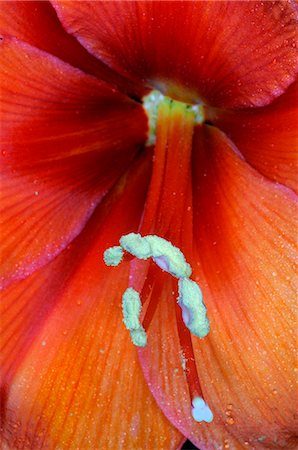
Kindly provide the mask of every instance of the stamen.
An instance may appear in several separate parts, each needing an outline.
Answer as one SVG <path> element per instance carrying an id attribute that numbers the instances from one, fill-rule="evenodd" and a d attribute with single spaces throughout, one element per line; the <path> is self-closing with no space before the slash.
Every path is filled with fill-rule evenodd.
<path id="1" fill-rule="evenodd" d="M 107 249 L 104 253 L 104 261 L 107 266 L 118 266 L 122 260 L 123 258 L 123 250 L 121 246 L 115 246 Z"/>
<path id="2" fill-rule="evenodd" d="M 140 259 L 147 259 L 152 256 L 152 253 L 150 245 L 140 234 L 132 233 L 131 233 L 121 237 L 120 241 L 120 245 L 121 245 L 123 249 Z"/>
<path id="3" fill-rule="evenodd" d="M 193 281 L 188 278 L 191 274 L 191 268 L 180 249 L 176 247 L 170 242 L 165 239 L 155 235 L 142 236 L 135 233 L 130 233 L 121 237 L 120 242 L 120 246 L 111 247 L 104 252 L 104 260 L 107 265 L 113 266 L 117 266 L 123 258 L 123 249 L 139 259 L 145 260 L 152 256 L 153 261 L 163 270 L 178 278 L 179 294 L 178 299 L 178 303 L 182 310 L 182 316 L 184 323 L 191 333 L 201 338 L 208 334 L 210 327 L 209 321 L 206 315 L 206 308 L 203 302 L 202 294 L 198 285 Z M 135 298 L 137 298 L 141 306 L 139 295 L 133 288 L 128 288 L 123 295 L 123 302 L 126 302 L 126 296 L 133 299 L 132 305 L 137 305 Z M 136 325 L 131 329 L 123 320 L 129 330 L 139 329 Z"/>
<path id="4" fill-rule="evenodd" d="M 155 263 L 163 270 L 178 278 L 189 277 L 191 274 L 191 268 L 180 249 L 179 249 L 165 239 L 155 235 L 150 235 L 142 237 L 140 234 L 131 233 L 120 238 L 120 243 L 121 247 L 128 252 L 140 259 L 145 259 L 152 257 Z"/>
<path id="5" fill-rule="evenodd" d="M 123 321 L 126 327 L 130 332 L 131 339 L 134 345 L 142 347 L 146 346 L 147 342 L 147 336 L 145 331 L 140 321 L 141 305 L 140 297 L 137 291 L 132 288 L 127 288 L 122 297 Z"/>
<path id="6" fill-rule="evenodd" d="M 190 266 L 187 262 L 181 250 L 176 247 L 170 242 L 165 239 L 158 236 L 153 235 L 149 235 L 145 238 L 149 243 L 151 248 L 152 256 L 153 260 L 159 267 L 172 275 L 177 278 L 189 277 L 192 271 Z"/>
<path id="7" fill-rule="evenodd" d="M 183 278 L 178 280 L 179 292 L 178 303 L 182 310 L 182 317 L 186 327 L 190 330 L 192 334 L 201 338 L 205 337 L 209 332 L 210 328 L 210 324 L 208 319 L 206 315 L 206 308 L 203 302 L 202 292 L 199 287 L 195 282 L 187 278 Z"/>
<path id="8" fill-rule="evenodd" d="M 147 337 L 146 332 L 143 327 L 139 327 L 141 328 L 135 330 L 131 330 L 130 333 L 131 339 L 134 345 L 140 347 L 145 347 L 147 344 Z"/>

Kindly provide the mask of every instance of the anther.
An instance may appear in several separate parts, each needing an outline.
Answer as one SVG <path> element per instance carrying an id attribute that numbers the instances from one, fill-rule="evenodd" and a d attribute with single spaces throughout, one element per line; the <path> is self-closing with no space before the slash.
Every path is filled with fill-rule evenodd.
<path id="1" fill-rule="evenodd" d="M 139 293 L 132 288 L 127 288 L 122 297 L 122 301 L 123 321 L 126 327 L 130 332 L 131 339 L 134 345 L 142 347 L 146 346 L 147 342 L 147 338 L 146 333 L 140 321 L 141 306 L 141 302 L 140 298 Z"/>
<path id="2" fill-rule="evenodd" d="M 121 262 L 123 258 L 123 250 L 121 246 L 115 246 L 107 249 L 104 253 L 104 261 L 107 266 L 118 266 Z"/>
<path id="3" fill-rule="evenodd" d="M 132 233 L 131 233 L 121 237 L 120 242 L 121 247 L 129 253 L 136 257 L 140 259 L 147 259 L 152 256 L 152 253 L 150 245 L 140 234 Z"/>
<path id="4" fill-rule="evenodd" d="M 151 257 L 156 264 L 163 270 L 178 278 L 178 285 L 179 289 L 178 304 L 182 310 L 182 318 L 185 325 L 192 334 L 201 338 L 208 334 L 210 327 L 209 321 L 206 315 L 206 308 L 204 304 L 201 291 L 198 285 L 193 281 L 188 278 L 191 274 L 191 268 L 180 249 L 176 247 L 170 242 L 165 239 L 155 235 L 148 235 L 143 237 L 139 234 L 134 233 L 130 233 L 121 237 L 120 242 L 120 246 L 111 247 L 104 252 L 104 260 L 107 265 L 112 266 L 116 266 L 123 260 L 123 250 L 139 259 L 145 260 Z M 130 331 L 133 342 L 140 346 L 146 345 L 147 340 L 145 331 L 140 322 L 139 318 L 141 307 L 141 303 L 139 295 L 134 289 L 128 288 L 123 295 L 123 306 L 124 322 L 126 326 Z M 130 322 L 134 319 L 134 325 Z"/>
<path id="5" fill-rule="evenodd" d="M 186 261 L 182 252 L 170 242 L 163 238 L 153 235 L 148 235 L 143 237 L 139 234 L 131 233 L 120 238 L 120 243 L 121 247 L 128 252 L 140 259 L 146 259 L 151 257 L 160 268 L 177 278 L 189 277 L 191 274 L 191 267 Z"/>
<path id="6" fill-rule="evenodd" d="M 154 262 L 163 270 L 168 272 L 176 278 L 189 277 L 192 271 L 190 266 L 187 262 L 181 250 L 176 247 L 170 242 L 165 239 L 158 236 L 153 235 L 149 235 L 145 237 L 146 241 L 150 244 L 152 255 Z"/>
<path id="7" fill-rule="evenodd" d="M 178 282 L 179 292 L 178 303 L 182 310 L 182 316 L 185 326 L 190 330 L 192 334 L 201 338 L 205 337 L 209 332 L 210 328 L 210 324 L 208 319 L 206 315 L 206 308 L 203 301 L 202 293 L 198 285 L 193 281 L 189 279 L 185 278 L 181 278 Z"/>

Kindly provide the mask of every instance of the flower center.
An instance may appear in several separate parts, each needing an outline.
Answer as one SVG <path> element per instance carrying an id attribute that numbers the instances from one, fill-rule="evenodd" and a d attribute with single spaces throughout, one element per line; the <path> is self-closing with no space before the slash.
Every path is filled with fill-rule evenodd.
<path id="1" fill-rule="evenodd" d="M 204 111 L 202 105 L 194 106 L 170 99 L 155 91 L 144 99 L 144 107 L 148 114 L 149 130 L 147 145 L 154 145 L 152 173 L 143 216 L 137 233 L 133 233 L 120 237 L 120 245 L 107 249 L 104 255 L 104 259 L 107 265 L 116 266 L 124 259 L 130 262 L 129 286 L 122 296 L 123 321 L 130 334 L 132 342 L 139 347 L 147 346 L 147 333 L 156 312 L 159 301 L 165 294 L 166 301 L 172 302 L 175 312 L 180 347 L 176 350 L 183 355 L 183 368 L 189 391 L 193 420 L 210 422 L 213 416 L 203 397 L 196 366 L 191 335 L 202 338 L 209 333 L 209 323 L 200 288 L 194 280 L 190 279 L 192 271 L 187 261 L 192 259 L 192 148 L 194 127 L 204 121 Z M 142 315 L 142 305 L 145 311 Z M 173 287 L 167 290 L 166 286 Z"/>
<path id="2" fill-rule="evenodd" d="M 160 91 L 156 90 L 152 90 L 148 95 L 143 98 L 143 106 L 146 112 L 148 119 L 148 128 L 149 128 L 147 141 L 146 144 L 148 146 L 156 144 L 156 131 L 158 112 L 159 107 L 163 102 L 167 101 L 173 102 L 173 100 L 168 97 L 164 96 Z M 186 105 L 194 114 L 194 120 L 195 124 L 201 124 L 205 121 L 204 106 L 201 104 L 194 105 L 190 104 L 186 104 L 181 102 L 175 101 L 176 104 Z"/>

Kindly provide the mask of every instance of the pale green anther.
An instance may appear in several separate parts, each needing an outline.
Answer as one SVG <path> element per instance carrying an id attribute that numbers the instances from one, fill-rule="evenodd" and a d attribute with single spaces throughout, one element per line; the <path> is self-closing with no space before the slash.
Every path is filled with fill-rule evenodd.
<path id="1" fill-rule="evenodd" d="M 127 288 L 122 297 L 122 301 L 123 319 L 125 325 L 128 330 L 138 329 L 140 325 L 140 320 L 139 320 L 141 309 L 141 303 L 139 293 L 132 288 Z"/>
<path id="2" fill-rule="evenodd" d="M 210 327 L 209 321 L 206 315 L 206 308 L 204 304 L 201 291 L 198 285 L 193 281 L 189 279 L 192 271 L 181 250 L 165 239 L 155 235 L 148 235 L 143 237 L 139 234 L 135 233 L 130 233 L 121 237 L 120 242 L 120 246 L 111 247 L 104 252 L 104 260 L 107 265 L 114 266 L 118 265 L 122 259 L 124 250 L 136 257 L 145 260 L 151 257 L 156 264 L 163 270 L 178 278 L 178 284 L 179 292 L 178 303 L 182 310 L 182 317 L 185 324 L 192 334 L 201 338 L 208 334 Z M 139 293 L 132 288 L 127 288 L 123 295 L 122 300 L 123 320 L 126 327 L 130 332 L 133 343 L 138 346 L 145 346 L 147 342 L 146 332 L 140 322 L 141 304 Z"/>
<path id="3" fill-rule="evenodd" d="M 107 249 L 104 253 L 104 261 L 107 266 L 118 266 L 122 260 L 123 256 L 123 251 L 121 247 L 122 246 L 115 246 Z"/>
<path id="4" fill-rule="evenodd" d="M 145 331 L 143 327 L 141 326 L 140 328 L 133 330 L 130 331 L 130 333 L 131 339 L 134 345 L 141 347 L 145 347 L 147 343 L 147 336 Z"/>
<path id="5" fill-rule="evenodd" d="M 123 320 L 126 327 L 130 332 L 131 339 L 134 345 L 142 347 L 146 346 L 147 342 L 147 338 L 146 333 L 140 321 L 141 303 L 139 293 L 132 288 L 127 288 L 122 297 Z"/>
<path id="6" fill-rule="evenodd" d="M 145 238 L 144 238 L 139 234 L 134 233 L 130 233 L 121 237 L 120 241 L 119 241 L 122 248 L 134 256 L 135 256 L 140 259 L 146 259 L 150 257 L 151 255 L 151 249 Z"/>
<path id="7" fill-rule="evenodd" d="M 178 281 L 179 292 L 178 303 L 182 310 L 182 314 L 183 320 L 186 326 L 191 332 L 193 334 L 201 338 L 205 337 L 208 333 L 210 328 L 210 324 L 208 319 L 206 315 L 207 310 L 204 304 L 201 291 L 199 287 L 195 282 L 187 278 L 183 278 Z"/>
<path id="8" fill-rule="evenodd" d="M 190 265 L 186 261 L 184 256 L 182 252 L 170 242 L 165 239 L 158 236 L 152 235 L 148 235 L 143 238 L 150 244 L 151 250 L 151 255 L 156 264 L 164 270 L 168 272 L 177 278 L 182 278 L 190 276 L 192 271 Z"/>
<path id="9" fill-rule="evenodd" d="M 131 233 L 120 238 L 120 244 L 123 249 L 140 259 L 145 259 L 152 257 L 157 265 L 177 278 L 189 277 L 191 274 L 191 267 L 186 261 L 182 252 L 170 242 L 165 239 L 155 235 L 148 235 L 143 237 L 139 234 Z"/>

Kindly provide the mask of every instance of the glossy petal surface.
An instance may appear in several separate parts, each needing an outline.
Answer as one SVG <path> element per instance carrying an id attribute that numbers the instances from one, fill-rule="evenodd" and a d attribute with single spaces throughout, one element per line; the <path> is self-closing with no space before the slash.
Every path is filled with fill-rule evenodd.
<path id="1" fill-rule="evenodd" d="M 83 47 L 79 43 L 75 38 L 66 32 L 58 18 L 54 9 L 49 1 L 1 1 L 0 30 L 1 36 L 10 35 L 26 42 L 33 46 L 45 51 L 80 69 L 85 72 L 94 75 L 100 79 L 109 83 L 125 92 L 134 95 L 141 96 L 145 93 L 140 87 L 132 84 L 129 80 L 124 78 L 112 70 L 98 59 L 92 55 Z"/>
<path id="2" fill-rule="evenodd" d="M 287 90 L 283 95 L 278 98 L 270 105 L 266 107 L 253 110 L 245 110 L 241 111 L 207 110 L 207 117 L 222 130 L 226 132 L 231 139 L 237 146 L 247 161 L 260 172 L 270 179 L 283 184 L 291 188 L 297 192 L 298 176 L 298 161 L 297 157 L 298 141 L 298 129 L 297 125 L 298 111 L 298 82 L 296 81 Z"/>
<path id="3" fill-rule="evenodd" d="M 201 449 L 205 450 L 221 445 L 231 448 L 264 448 L 264 444 L 276 448 L 296 448 L 295 433 L 295 412 L 297 408 L 295 393 L 295 344 L 296 312 L 295 289 L 297 282 L 295 271 L 297 215 L 296 197 L 290 190 L 266 180 L 243 161 L 227 138 L 215 128 L 203 126 L 196 131 L 193 178 L 194 188 L 194 256 L 193 260 L 194 278 L 201 286 L 211 324 L 210 334 L 202 340 L 193 338 L 197 367 L 204 396 L 214 414 L 214 421 L 210 424 L 199 424 L 193 421 L 190 414 L 191 409 L 185 377 L 182 369 L 174 306 L 173 283 L 169 279 L 165 281 L 159 304 L 149 328 L 148 337 L 148 347 L 140 352 L 145 375 L 159 404 L 170 420 Z"/>
<path id="4" fill-rule="evenodd" d="M 260 106 L 268 103 L 276 96 L 280 95 L 293 80 L 298 69 L 297 50 L 297 9 L 294 2 L 233 2 L 229 1 L 211 2 L 162 2 L 158 1 L 106 2 L 85 1 L 78 3 L 57 0 L 52 2 L 65 28 L 71 33 L 92 53 L 118 72 L 135 80 L 143 80 L 146 84 L 160 89 L 168 95 L 187 101 L 198 101 L 202 99 L 213 105 L 229 107 L 246 106 Z"/>
<path id="5" fill-rule="evenodd" d="M 112 270 L 104 265 L 102 256 L 106 246 L 118 239 L 119 235 L 129 231 L 138 224 L 147 184 L 142 181 L 148 177 L 148 162 L 143 159 L 134 168 L 134 174 L 122 180 L 101 206 L 84 231 L 67 250 L 47 266 L 9 289 L 5 302 L 3 336 L 4 349 L 1 353 L 3 358 L 2 367 L 6 369 L 4 381 L 11 381 L 3 390 L 6 403 L 3 412 L 4 435 L 9 448 L 62 449 L 86 448 L 99 449 L 124 448 L 137 449 L 141 448 L 176 449 L 183 441 L 183 437 L 167 421 L 157 406 L 147 387 L 137 360 L 135 347 L 130 343 L 129 334 L 122 321 L 121 292 L 127 287 L 128 275 L 127 264 Z M 134 202 L 129 201 L 134 194 Z"/>
<path id="6" fill-rule="evenodd" d="M 1 212 L 2 226 L 1 236 L 4 240 L 2 274 L 5 283 L 29 274 L 61 251 L 82 229 L 95 207 L 118 177 L 123 173 L 146 138 L 146 118 L 141 107 L 104 83 L 75 69 L 52 56 L 14 39 L 4 39 L 1 50 L 1 69 L 5 77 L 2 83 L 1 126 L 2 190 Z"/>

